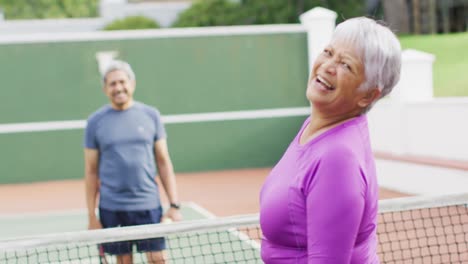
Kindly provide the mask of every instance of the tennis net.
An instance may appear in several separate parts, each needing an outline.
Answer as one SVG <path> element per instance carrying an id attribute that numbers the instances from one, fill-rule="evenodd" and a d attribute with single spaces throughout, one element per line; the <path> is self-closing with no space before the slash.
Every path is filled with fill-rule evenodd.
<path id="1" fill-rule="evenodd" d="M 381 200 L 379 204 L 379 216 L 378 229 L 379 249 L 378 253 L 382 263 L 394 264 L 398 263 L 445 264 L 468 264 L 468 194 L 454 194 L 456 195 L 432 196 L 421 196 Z"/>
<path id="2" fill-rule="evenodd" d="M 262 263 L 260 257 L 260 242 L 261 236 L 258 215 L 239 216 L 182 222 L 170 224 L 151 225 L 45 235 L 36 237 L 20 238 L 0 241 L 0 263 L 116 263 L 114 258 L 99 251 L 100 245 L 121 241 L 136 240 L 145 243 L 150 239 L 165 237 L 167 245 L 165 256 L 169 263 Z M 468 194 L 407 197 L 379 201 L 379 223 L 378 227 L 379 247 L 378 252 L 381 262 L 390 264 L 395 263 L 468 263 Z M 134 263 L 149 263 L 145 254 L 134 253 Z"/>

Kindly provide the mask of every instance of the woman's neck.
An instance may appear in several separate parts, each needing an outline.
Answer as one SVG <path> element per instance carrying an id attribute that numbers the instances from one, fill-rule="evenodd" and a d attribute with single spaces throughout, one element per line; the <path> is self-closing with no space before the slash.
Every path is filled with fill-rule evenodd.
<path id="1" fill-rule="evenodd" d="M 360 115 L 353 113 L 346 115 L 340 115 L 336 116 L 330 115 L 324 115 L 317 111 L 312 111 L 310 117 L 310 122 L 304 130 L 301 136 L 300 141 L 301 144 L 304 144 L 315 138 L 328 130 L 341 124 Z"/>

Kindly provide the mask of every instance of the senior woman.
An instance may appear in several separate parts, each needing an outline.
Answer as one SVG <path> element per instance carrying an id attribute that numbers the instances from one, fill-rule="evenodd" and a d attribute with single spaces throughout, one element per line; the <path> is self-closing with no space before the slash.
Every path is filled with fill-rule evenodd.
<path id="1" fill-rule="evenodd" d="M 370 142 L 366 113 L 375 102 L 390 92 L 399 79 L 401 63 L 401 47 L 395 35 L 386 27 L 371 19 L 361 17 L 347 20 L 337 26 L 331 41 L 315 61 L 307 87 L 306 96 L 311 104 L 311 113 L 281 159 L 273 169 L 263 185 L 260 195 L 260 222 L 263 235 L 261 253 L 263 261 L 268 264 L 298 263 L 329 264 L 378 264 L 376 232 L 378 204 L 378 188 L 375 165 Z"/>

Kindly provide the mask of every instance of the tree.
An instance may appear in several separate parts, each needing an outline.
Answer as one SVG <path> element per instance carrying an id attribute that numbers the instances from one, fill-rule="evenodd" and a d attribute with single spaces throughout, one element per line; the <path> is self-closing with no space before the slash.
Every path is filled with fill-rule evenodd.
<path id="1" fill-rule="evenodd" d="M 409 14 L 407 5 L 405 0 L 383 0 L 383 7 L 385 16 L 385 20 L 389 25 L 393 29 L 399 31 L 396 33 L 410 33 Z"/>
<path id="2" fill-rule="evenodd" d="M 180 14 L 178 20 L 174 23 L 173 27 L 198 27 L 207 26 L 230 25 L 242 24 L 243 14 L 239 4 L 224 0 L 202 0 L 194 2 L 190 8 Z"/>
<path id="3" fill-rule="evenodd" d="M 255 24 L 299 23 L 299 16 L 306 11 L 317 6 L 322 6 L 333 10 L 338 13 L 338 22 L 352 17 L 365 15 L 365 5 L 364 0 L 260 0 L 240 0 L 236 1 L 230 0 L 200 0 L 193 3 L 192 7 L 181 14 L 178 21 L 174 25 L 175 27 L 192 26 L 240 25 Z"/>
<path id="4" fill-rule="evenodd" d="M 84 17 L 94 17 L 98 15 L 98 0 L 0 0 L 0 5 L 3 9 L 5 17 L 8 19 L 29 19 L 52 18 L 61 18 Z"/>

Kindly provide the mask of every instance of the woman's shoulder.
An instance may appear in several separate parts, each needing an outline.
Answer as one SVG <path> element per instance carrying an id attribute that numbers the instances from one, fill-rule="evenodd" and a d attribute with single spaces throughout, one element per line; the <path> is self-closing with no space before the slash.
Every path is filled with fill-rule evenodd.
<path id="1" fill-rule="evenodd" d="M 326 147 L 322 148 L 322 150 L 320 153 L 320 160 L 328 159 L 335 160 L 333 161 L 352 159 L 356 157 L 356 151 L 354 147 L 346 141 L 336 140 L 326 140 Z"/>

